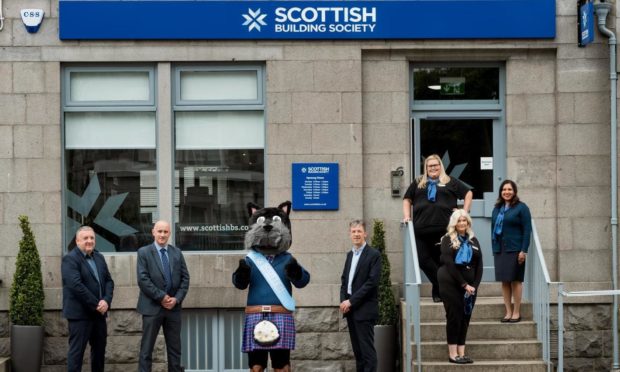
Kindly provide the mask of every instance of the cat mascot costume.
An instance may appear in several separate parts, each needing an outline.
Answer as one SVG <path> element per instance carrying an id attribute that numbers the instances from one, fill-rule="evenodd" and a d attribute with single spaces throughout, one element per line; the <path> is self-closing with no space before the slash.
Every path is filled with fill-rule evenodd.
<path id="1" fill-rule="evenodd" d="M 274 208 L 262 208 L 252 203 L 248 203 L 249 221 L 250 229 L 245 236 L 245 247 L 248 251 L 247 256 L 239 261 L 239 266 L 233 274 L 232 280 L 235 287 L 243 290 L 249 287 L 245 317 L 242 351 L 248 353 L 248 364 L 251 372 L 261 372 L 266 369 L 268 356 L 270 356 L 272 368 L 277 372 L 290 372 L 290 350 L 295 349 L 295 328 L 293 314 L 295 307 L 295 302 L 292 296 L 292 285 L 298 288 L 304 287 L 309 283 L 310 275 L 288 251 L 292 242 L 289 216 L 291 205 L 289 200 Z"/>

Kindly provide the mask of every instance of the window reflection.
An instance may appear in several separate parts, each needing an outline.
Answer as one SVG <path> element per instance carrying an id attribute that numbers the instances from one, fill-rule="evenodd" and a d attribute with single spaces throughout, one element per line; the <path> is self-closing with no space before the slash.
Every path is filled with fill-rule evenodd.
<path id="1" fill-rule="evenodd" d="M 177 215 L 176 234 L 177 245 L 184 250 L 242 250 L 244 235 L 248 228 L 247 224 L 248 220 L 246 205 L 250 201 L 263 206 L 264 196 L 264 151 L 260 149 L 240 149 L 236 150 L 176 150 L 175 211 Z"/>
<path id="2" fill-rule="evenodd" d="M 499 67 L 414 67 L 414 100 L 438 100 L 442 101 L 453 100 L 499 100 Z"/>
<path id="3" fill-rule="evenodd" d="M 90 225 L 97 233 L 96 249 L 103 252 L 133 252 L 142 246 L 152 242 L 151 229 L 156 216 L 157 204 L 155 149 L 126 149 L 122 150 L 102 149 L 73 149 L 65 151 L 66 171 L 66 195 L 67 214 L 65 236 L 69 249 L 75 247 L 74 233 L 80 225 Z"/>

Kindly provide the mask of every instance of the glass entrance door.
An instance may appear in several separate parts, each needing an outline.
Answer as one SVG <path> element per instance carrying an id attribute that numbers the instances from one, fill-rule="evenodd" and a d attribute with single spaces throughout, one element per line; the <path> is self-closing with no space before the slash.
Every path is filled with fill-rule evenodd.
<path id="1" fill-rule="evenodd" d="M 415 175 L 421 174 L 424 158 L 434 153 L 440 156 L 449 176 L 458 178 L 472 188 L 474 198 L 471 209 L 474 231 L 482 246 L 484 266 L 483 281 L 494 281 L 494 272 L 490 230 L 491 230 L 491 214 L 499 185 L 505 176 L 505 143 L 504 128 L 500 118 L 493 114 L 476 116 L 466 112 L 455 112 L 443 113 L 434 112 L 430 113 L 416 113 L 413 117 L 413 152 L 413 167 Z"/>

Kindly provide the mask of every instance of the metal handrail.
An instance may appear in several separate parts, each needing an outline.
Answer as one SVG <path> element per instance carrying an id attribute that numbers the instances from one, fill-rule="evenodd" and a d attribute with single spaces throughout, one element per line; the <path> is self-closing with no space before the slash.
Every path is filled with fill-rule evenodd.
<path id="1" fill-rule="evenodd" d="M 558 363 L 557 372 L 563 372 L 563 340 L 564 332 L 563 309 L 563 297 L 580 297 L 603 296 L 615 296 L 620 295 L 620 290 L 603 290 L 581 291 L 577 291 L 567 292 L 563 290 L 563 283 L 558 283 Z M 615 308 L 611 311 L 617 311 Z"/>
<path id="2" fill-rule="evenodd" d="M 532 238 L 529 249 L 528 262 L 526 267 L 523 298 L 529 301 L 532 305 L 533 319 L 537 326 L 537 340 L 542 343 L 543 355 L 543 359 L 547 366 L 547 372 L 552 372 L 552 365 L 550 349 L 551 340 L 550 333 L 550 289 L 552 285 L 558 283 L 551 282 L 542 250 L 542 247 L 534 220 L 532 218 Z"/>
<path id="3" fill-rule="evenodd" d="M 420 295 L 421 279 L 417 251 L 415 241 L 415 236 L 412 222 L 408 221 L 400 226 L 403 234 L 404 264 L 404 290 L 406 311 L 405 340 L 404 339 L 406 360 L 405 371 L 412 372 L 412 352 L 411 343 L 412 339 L 411 330 L 411 326 L 413 323 L 414 331 L 414 343 L 416 346 L 416 359 L 418 368 L 418 372 L 422 372 L 420 320 Z"/>

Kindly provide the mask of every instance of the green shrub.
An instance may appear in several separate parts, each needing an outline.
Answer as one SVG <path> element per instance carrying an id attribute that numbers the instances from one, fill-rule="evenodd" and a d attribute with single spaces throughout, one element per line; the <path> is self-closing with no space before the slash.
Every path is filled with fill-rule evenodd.
<path id="1" fill-rule="evenodd" d="M 44 295 L 41 268 L 41 263 L 34 236 L 27 216 L 19 216 L 20 225 L 23 235 L 19 243 L 19 252 L 16 261 L 16 266 L 10 293 L 9 313 L 11 323 L 15 325 L 40 326 L 43 325 Z"/>
<path id="2" fill-rule="evenodd" d="M 373 227 L 373 233 L 371 246 L 379 250 L 382 257 L 382 266 L 378 290 L 379 314 L 378 325 L 395 325 L 397 317 L 396 308 L 396 304 L 392 290 L 390 275 L 391 271 L 390 263 L 386 253 L 385 240 L 385 231 L 383 222 L 379 220 L 374 220 Z"/>

